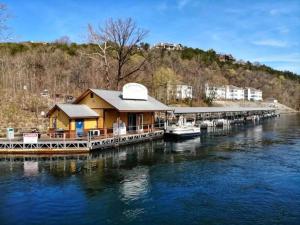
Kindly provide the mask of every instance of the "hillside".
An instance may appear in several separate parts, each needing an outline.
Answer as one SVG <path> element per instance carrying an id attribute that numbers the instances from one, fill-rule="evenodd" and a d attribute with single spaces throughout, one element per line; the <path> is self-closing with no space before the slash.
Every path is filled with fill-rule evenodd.
<path id="1" fill-rule="evenodd" d="M 117 89 L 115 73 L 116 67 L 114 60 L 114 52 L 108 53 L 108 61 L 110 65 L 109 77 L 105 77 L 105 66 L 101 60 L 90 57 L 91 53 L 97 52 L 97 46 L 92 44 L 40 43 L 4 43 L 0 44 L 0 90 L 1 94 L 0 123 L 3 128 L 9 125 L 23 127 L 27 125 L 19 121 L 34 121 L 29 126 L 37 125 L 39 116 L 41 111 L 46 111 L 54 102 L 63 101 L 65 96 L 77 96 L 84 90 L 88 88 L 107 88 L 106 80 L 109 79 L 110 89 Z M 169 51 L 161 49 L 149 49 L 149 45 L 144 43 L 136 47 L 136 54 L 132 56 L 125 66 L 131 68 L 143 62 L 142 67 L 133 74 L 122 80 L 120 85 L 129 82 L 139 82 L 148 87 L 150 94 L 156 97 L 160 95 L 167 83 L 185 83 L 193 86 L 194 106 L 206 105 L 204 100 L 204 84 L 208 82 L 218 85 L 230 84 L 242 87 L 248 86 L 261 89 L 263 93 L 263 98 L 274 97 L 286 105 L 294 109 L 300 110 L 300 76 L 290 72 L 284 72 L 278 71 L 264 65 L 254 64 L 247 62 L 236 61 L 232 59 L 221 60 L 214 50 L 206 51 L 184 47 L 181 51 Z M 49 99 L 46 99 L 39 94 L 46 88 L 49 92 Z M 31 119 L 27 119 L 31 115 Z"/>

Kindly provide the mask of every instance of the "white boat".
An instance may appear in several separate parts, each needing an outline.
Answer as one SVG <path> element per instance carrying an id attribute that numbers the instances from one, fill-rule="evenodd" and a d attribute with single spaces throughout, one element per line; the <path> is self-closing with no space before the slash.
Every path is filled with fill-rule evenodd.
<path id="1" fill-rule="evenodd" d="M 167 128 L 165 132 L 166 137 L 179 137 L 179 138 L 199 136 L 201 132 L 200 129 L 200 127 L 192 126 L 178 126 L 175 125 L 167 127 Z"/>
<path id="2" fill-rule="evenodd" d="M 181 116 L 178 118 L 177 125 L 167 126 L 165 133 L 165 137 L 170 137 L 183 138 L 192 137 L 200 135 L 201 130 L 200 127 L 195 125 L 195 121 L 187 121 L 187 119 L 185 117 Z"/>

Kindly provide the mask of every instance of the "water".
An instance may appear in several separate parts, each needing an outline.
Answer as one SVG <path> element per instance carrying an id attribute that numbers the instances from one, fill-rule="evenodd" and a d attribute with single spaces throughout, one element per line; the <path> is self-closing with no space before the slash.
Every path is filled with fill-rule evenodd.
<path id="1" fill-rule="evenodd" d="M 162 140 L 123 147 L 117 150 L 78 156 L 29 157 L 19 156 L 0 156 L 0 224 L 150 224 L 292 224 L 300 224 L 300 115 L 290 115 L 267 121 L 260 125 L 236 128 L 231 131 L 218 132 L 216 136 L 207 136 L 179 142 L 163 142 Z"/>

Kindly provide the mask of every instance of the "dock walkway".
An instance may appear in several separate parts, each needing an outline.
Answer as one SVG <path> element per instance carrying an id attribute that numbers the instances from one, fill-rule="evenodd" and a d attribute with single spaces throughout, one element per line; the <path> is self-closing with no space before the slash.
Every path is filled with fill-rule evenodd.
<path id="1" fill-rule="evenodd" d="M 95 136 L 93 137 L 87 136 L 79 138 L 50 138 L 49 134 L 41 137 L 34 143 L 24 143 L 22 138 L 15 138 L 10 140 L 6 139 L 0 139 L 0 154 L 39 154 L 82 153 L 86 153 L 93 150 L 109 148 L 149 140 L 161 138 L 164 136 L 164 130 L 160 126 L 156 128 L 149 126 L 141 132 L 130 133 L 123 135 L 119 135 L 113 136 L 111 133 L 110 136 L 106 134 L 103 136 Z M 223 118 L 234 122 L 237 121 L 245 121 L 250 118 L 257 116 L 261 118 L 266 118 L 275 116 L 275 110 L 271 108 L 238 108 L 230 107 L 232 108 L 218 107 L 177 107 L 169 111 L 176 115 L 190 115 L 203 121 L 207 119 L 211 120 Z M 167 126 L 168 122 L 164 125 Z"/>
<path id="2" fill-rule="evenodd" d="M 71 139 L 42 139 L 44 138 L 39 139 L 37 143 L 27 144 L 29 143 L 23 143 L 23 140 L 14 140 L 0 139 L 0 154 L 7 154 L 12 153 L 16 154 L 25 153 L 37 154 L 41 153 L 45 154 L 60 153 L 85 153 L 94 150 L 98 149 L 102 149 L 139 142 L 153 139 L 162 138 L 164 134 L 164 130 L 154 130 L 156 131 L 138 133 L 115 136 L 104 138 L 93 138 Z"/>

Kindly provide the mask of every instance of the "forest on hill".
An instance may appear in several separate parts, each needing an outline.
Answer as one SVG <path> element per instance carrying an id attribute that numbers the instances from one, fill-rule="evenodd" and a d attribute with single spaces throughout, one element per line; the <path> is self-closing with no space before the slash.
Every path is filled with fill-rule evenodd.
<path id="1" fill-rule="evenodd" d="M 175 51 L 154 48 L 150 49 L 148 45 L 142 43 L 138 50 L 130 59 L 126 67 L 134 68 L 143 63 L 140 69 L 133 74 L 121 80 L 119 87 L 115 86 L 117 82 L 115 75 L 117 68 L 113 61 L 110 62 L 109 85 L 107 85 L 104 64 L 90 57 L 97 47 L 93 44 L 41 43 L 0 43 L 0 86 L 5 98 L 18 98 L 18 92 L 24 92 L 24 86 L 30 95 L 39 95 L 44 89 L 48 90 L 51 96 L 64 94 L 76 96 L 87 88 L 119 89 L 125 82 L 139 82 L 147 86 L 151 95 L 156 96 L 156 91 L 168 83 L 175 84 L 187 84 L 192 85 L 195 104 L 201 104 L 204 99 L 204 83 L 220 85 L 230 84 L 242 87 L 253 87 L 263 90 L 263 98 L 274 97 L 292 108 L 299 109 L 300 95 L 300 76 L 290 72 L 278 71 L 264 65 L 259 65 L 248 62 L 241 63 L 233 60 L 221 61 L 215 51 L 211 50 L 206 51 L 185 47 L 181 50 Z"/>
<path id="2" fill-rule="evenodd" d="M 113 21 L 105 27 L 111 29 L 98 32 L 89 27 L 89 42 L 82 44 L 71 43 L 66 37 L 51 43 L 34 43 L 30 42 L 16 43 L 0 43 L 0 100 L 0 124 L 10 124 L 21 116 L 31 112 L 38 118 L 41 111 L 47 111 L 57 98 L 62 101 L 62 96 L 77 96 L 88 88 L 115 89 L 121 89 L 122 85 L 128 82 L 136 82 L 144 84 L 148 88 L 150 95 L 155 97 L 163 96 L 161 92 L 166 91 L 167 84 L 187 84 L 193 86 L 193 106 L 205 106 L 204 85 L 208 83 L 216 85 L 224 85 L 229 84 L 241 87 L 251 87 L 261 89 L 263 93 L 263 98 L 273 97 L 290 107 L 300 110 L 300 76 L 291 72 L 275 70 L 267 66 L 249 62 L 237 61 L 233 58 L 221 60 L 219 55 L 213 50 L 204 51 L 204 50 L 185 47 L 179 50 L 168 50 L 160 48 L 150 48 L 149 44 L 142 42 L 145 32 L 136 28 L 134 23 L 130 19 L 125 21 L 129 27 L 123 26 L 125 22 L 121 20 Z M 46 89 L 49 96 L 47 100 L 40 94 Z M 120 37 L 113 26 L 117 26 L 117 32 L 127 34 Z M 130 37 L 133 31 L 136 31 L 135 36 Z M 102 33 L 106 35 L 104 40 Z"/>

